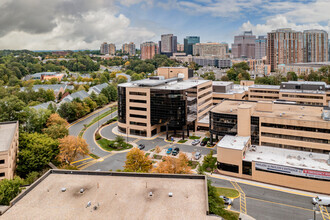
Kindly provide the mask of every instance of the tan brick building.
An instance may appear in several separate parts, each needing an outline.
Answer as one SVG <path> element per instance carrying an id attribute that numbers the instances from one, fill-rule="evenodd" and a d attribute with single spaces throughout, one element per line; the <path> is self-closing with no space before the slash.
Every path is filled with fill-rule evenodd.
<path id="1" fill-rule="evenodd" d="M 278 185 L 329 194 L 330 166 L 326 163 L 329 158 L 330 146 L 330 107 L 325 107 L 294 105 L 269 102 L 258 102 L 225 100 L 210 111 L 210 121 L 211 143 L 215 139 L 220 140 L 217 145 L 218 155 L 218 169 L 220 173 Z"/>
<path id="2" fill-rule="evenodd" d="M 18 122 L 4 122 L 0 123 L 0 180 L 5 178 L 7 179 L 11 179 L 14 177 L 14 173 L 16 168 L 17 155 L 18 151 L 18 147 L 19 129 Z"/>
<path id="3" fill-rule="evenodd" d="M 182 78 L 185 80 L 189 79 L 189 78 L 193 77 L 193 70 L 186 67 L 159 67 L 157 70 L 157 74 L 158 76 L 162 76 L 166 79 L 177 77 Z"/>
<path id="4" fill-rule="evenodd" d="M 153 77 L 151 78 L 118 85 L 118 93 L 119 97 L 118 102 L 119 107 L 118 112 L 118 130 L 124 133 L 128 132 L 128 134 L 149 137 L 153 136 L 161 132 L 170 131 L 176 134 L 177 132 L 183 135 L 186 130 L 189 135 L 189 129 L 197 129 L 197 121 L 206 116 L 212 106 L 212 81 L 206 80 L 184 80 L 175 78 L 163 79 L 159 77 Z"/>

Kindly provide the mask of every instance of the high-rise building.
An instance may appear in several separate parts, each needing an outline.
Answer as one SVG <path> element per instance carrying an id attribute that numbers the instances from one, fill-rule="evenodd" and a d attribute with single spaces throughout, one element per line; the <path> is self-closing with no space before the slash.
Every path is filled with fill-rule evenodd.
<path id="1" fill-rule="evenodd" d="M 193 45 L 193 55 L 198 56 L 216 56 L 220 58 L 224 58 L 226 55 L 228 51 L 228 44 L 224 43 L 197 43 Z"/>
<path id="2" fill-rule="evenodd" d="M 128 44 L 126 43 L 122 45 L 122 53 L 127 54 L 129 54 L 131 56 L 135 56 L 136 52 L 136 48 L 134 43 L 132 42 L 131 42 Z"/>
<path id="3" fill-rule="evenodd" d="M 175 36 L 172 34 L 163 34 L 165 35 L 161 35 L 161 39 L 159 47 L 160 49 L 160 53 L 165 55 L 170 56 L 177 52 L 177 36 Z"/>
<path id="4" fill-rule="evenodd" d="M 141 59 L 143 60 L 147 59 L 151 59 L 155 56 L 154 55 L 158 53 L 158 45 L 156 43 L 152 42 L 146 42 L 140 45 L 141 55 Z"/>
<path id="5" fill-rule="evenodd" d="M 177 52 L 184 52 L 184 44 L 181 44 L 177 43 Z"/>
<path id="6" fill-rule="evenodd" d="M 266 53 L 267 49 L 267 40 L 266 36 L 259 36 L 255 41 L 255 59 L 261 59 L 266 56 L 268 55 Z"/>
<path id="7" fill-rule="evenodd" d="M 297 32 L 289 28 L 284 29 L 278 29 L 268 33 L 267 42 L 267 63 L 271 65 L 271 71 L 274 71 L 277 67 L 278 64 L 283 64 L 298 63 L 303 62 L 303 35 L 301 32 Z"/>
<path id="8" fill-rule="evenodd" d="M 255 57 L 255 46 L 256 36 L 252 34 L 252 31 L 246 31 L 242 34 L 244 35 L 235 36 L 234 39 L 234 44 L 232 44 L 232 54 L 234 58 L 250 58 L 254 59 Z"/>
<path id="9" fill-rule="evenodd" d="M 115 55 L 116 51 L 116 47 L 115 44 L 110 43 L 109 45 L 107 42 L 105 42 L 101 44 L 100 49 L 100 53 L 104 55 Z"/>
<path id="10" fill-rule="evenodd" d="M 100 49 L 100 53 L 103 54 L 109 54 L 109 44 L 108 46 L 107 42 L 105 42 L 101 44 Z"/>
<path id="11" fill-rule="evenodd" d="M 111 43 L 109 45 L 108 43 L 109 49 L 109 55 L 115 55 L 116 53 L 116 48 L 115 44 Z"/>
<path id="12" fill-rule="evenodd" d="M 198 36 L 187 36 L 184 40 L 184 51 L 188 56 L 189 54 L 192 55 L 193 53 L 193 45 L 197 43 L 200 43 L 200 37 Z"/>
<path id="13" fill-rule="evenodd" d="M 320 30 L 306 30 L 303 32 L 304 46 L 304 62 L 323 62 L 328 61 L 328 34 L 326 31 Z"/>

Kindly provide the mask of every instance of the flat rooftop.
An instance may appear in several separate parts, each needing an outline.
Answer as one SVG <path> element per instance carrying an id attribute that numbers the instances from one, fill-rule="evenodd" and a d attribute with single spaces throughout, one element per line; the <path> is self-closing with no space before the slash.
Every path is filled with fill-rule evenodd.
<path id="1" fill-rule="evenodd" d="M 275 164 L 300 168 L 305 169 L 309 169 L 319 171 L 323 171 L 330 172 L 330 167 L 327 163 L 327 159 L 329 159 L 329 155 L 325 154 L 307 152 L 288 149 L 279 148 L 262 146 L 256 146 L 256 148 L 252 150 L 252 147 L 246 150 L 245 158 L 244 161 L 256 161 Z M 329 180 L 330 178 L 330 173 L 329 174 Z"/>
<path id="2" fill-rule="evenodd" d="M 250 139 L 250 137 L 234 136 L 228 135 L 226 135 L 218 142 L 217 147 L 226 148 L 228 149 L 243 150 L 243 149 L 246 145 Z"/>
<path id="3" fill-rule="evenodd" d="M 280 86 L 278 85 L 265 85 L 259 84 L 255 84 L 253 85 L 252 85 L 248 88 L 263 89 L 274 89 L 279 90 L 280 88 Z"/>
<path id="4" fill-rule="evenodd" d="M 270 117 L 274 118 L 275 117 L 279 119 L 289 119 L 305 121 L 324 122 L 324 126 L 321 127 L 330 129 L 330 123 L 323 120 L 321 116 L 324 107 L 313 106 L 309 106 L 290 104 L 286 104 L 275 102 L 273 103 L 272 112 L 262 111 L 256 111 L 257 102 L 247 101 L 224 100 L 209 111 L 216 113 L 229 114 L 237 115 L 237 110 L 239 105 L 244 105 L 245 107 L 250 106 L 253 110 L 252 116 L 261 117 Z M 317 126 L 321 126 L 320 122 Z"/>
<path id="5" fill-rule="evenodd" d="M 169 79 L 163 79 L 165 80 L 159 79 L 146 79 L 135 81 L 128 83 L 119 84 L 118 86 L 122 87 L 139 88 L 137 87 L 148 88 L 166 90 L 182 90 L 192 88 L 192 87 L 200 85 L 209 81 L 211 80 L 204 80 L 190 79 L 181 81 L 175 78 L 171 78 Z"/>
<path id="6" fill-rule="evenodd" d="M 215 218 L 207 215 L 208 208 L 206 176 L 194 175 L 148 174 L 130 173 L 122 173 L 83 171 L 50 170 L 17 198 L 12 201 L 12 207 L 7 210 L 3 215 L 4 219 L 72 219 L 74 215 L 74 219 L 106 219 L 110 217 L 113 219 L 210 219 Z M 83 187 L 84 193 L 79 192 Z M 170 191 L 174 196 L 169 197 Z M 148 195 L 152 191 L 152 196 Z M 63 187 L 66 191 L 62 192 Z"/>
<path id="7" fill-rule="evenodd" d="M 0 152 L 6 151 L 9 149 L 16 131 L 17 127 L 17 122 L 2 122 L 4 123 L 0 123 Z"/>

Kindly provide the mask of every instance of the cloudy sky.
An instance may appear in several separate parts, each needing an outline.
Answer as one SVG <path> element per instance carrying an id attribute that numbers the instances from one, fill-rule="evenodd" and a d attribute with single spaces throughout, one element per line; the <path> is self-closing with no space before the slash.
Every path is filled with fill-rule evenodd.
<path id="1" fill-rule="evenodd" d="M 202 42 L 223 42 L 232 43 L 234 35 L 246 30 L 251 30 L 257 35 L 263 35 L 274 29 L 289 27 L 296 30 L 313 29 L 322 29 L 330 32 L 330 0 L 200 0 L 72 0 L 0 0 L 0 49 L 60 50 L 65 49 L 98 49 L 100 44 L 105 41 L 115 43 L 118 47 L 123 43 L 133 41 L 138 45 L 142 42 L 151 40 L 156 42 L 160 39 L 160 35 L 166 33 L 172 33 L 178 36 L 178 42 L 183 44 L 183 38 L 188 35 L 195 35 L 200 36 Z"/>

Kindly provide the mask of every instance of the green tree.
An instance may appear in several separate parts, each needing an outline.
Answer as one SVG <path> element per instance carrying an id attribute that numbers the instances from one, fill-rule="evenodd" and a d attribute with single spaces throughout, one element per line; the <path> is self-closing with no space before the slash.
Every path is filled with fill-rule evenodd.
<path id="1" fill-rule="evenodd" d="M 203 78 L 207 80 L 211 80 L 214 81 L 215 79 L 215 73 L 213 72 L 207 72 L 201 76 L 203 77 Z"/>
<path id="2" fill-rule="evenodd" d="M 23 180 L 21 178 L 17 177 L 15 177 L 15 178 L 11 180 L 5 179 L 1 180 L 0 183 L 0 205 L 4 205 L 8 206 L 9 205 L 11 200 L 15 198 L 21 191 L 21 190 L 20 186 L 23 184 Z"/>
<path id="3" fill-rule="evenodd" d="M 139 80 L 144 79 L 144 76 L 141 74 L 134 73 L 133 75 L 132 73 L 131 80 L 131 81 L 135 81 Z"/>
<path id="4" fill-rule="evenodd" d="M 20 119 L 20 117 L 22 113 L 21 112 L 25 106 L 26 105 L 23 101 L 19 100 L 17 96 L 14 96 L 10 95 L 0 100 L 0 121 L 14 121 Z"/>
<path id="5" fill-rule="evenodd" d="M 39 172 L 43 170 L 47 166 L 49 162 L 54 161 L 59 151 L 58 148 L 58 142 L 45 134 L 33 133 L 27 133 L 21 132 L 19 139 L 19 149 L 17 167 L 16 171 L 19 176 L 25 178 L 27 174 L 33 171 Z"/>
<path id="6" fill-rule="evenodd" d="M 215 157 L 213 157 L 213 151 L 209 151 L 211 152 L 205 156 L 203 160 L 202 169 L 205 171 L 210 172 L 214 170 L 215 168 L 216 170 L 216 166 L 217 158 Z"/>
<path id="7" fill-rule="evenodd" d="M 288 72 L 287 75 L 287 80 L 290 81 L 297 81 L 298 77 L 296 73 L 294 72 Z"/>

